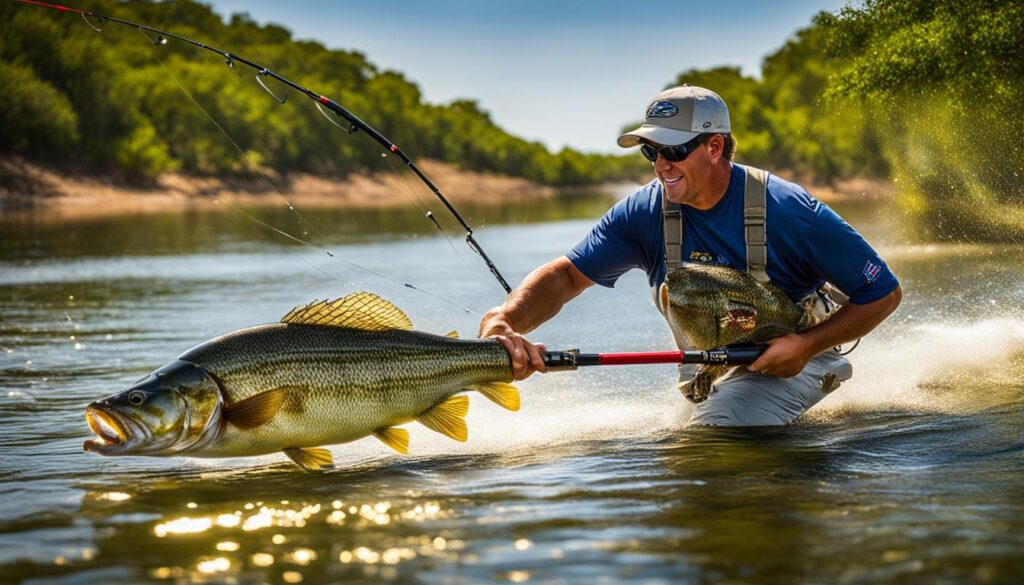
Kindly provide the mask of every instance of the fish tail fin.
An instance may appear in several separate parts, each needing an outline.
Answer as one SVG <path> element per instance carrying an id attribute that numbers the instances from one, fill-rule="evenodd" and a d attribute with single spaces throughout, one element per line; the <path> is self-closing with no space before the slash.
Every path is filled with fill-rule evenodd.
<path id="1" fill-rule="evenodd" d="M 517 387 L 511 384 L 503 382 L 488 382 L 484 383 L 476 384 L 467 387 L 467 390 L 474 390 L 479 392 L 487 398 L 502 407 L 511 411 L 519 411 L 521 404 L 521 400 L 519 391 Z"/>
<path id="2" fill-rule="evenodd" d="M 437 404 L 416 417 L 415 419 L 432 430 L 464 443 L 468 437 L 468 431 L 464 418 L 468 412 L 469 401 L 467 396 L 454 396 Z"/>

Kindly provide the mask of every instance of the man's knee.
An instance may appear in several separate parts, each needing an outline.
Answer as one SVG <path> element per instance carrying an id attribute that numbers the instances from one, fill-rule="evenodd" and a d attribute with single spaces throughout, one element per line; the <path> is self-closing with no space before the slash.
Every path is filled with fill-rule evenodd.
<path id="1" fill-rule="evenodd" d="M 768 376 L 744 370 L 737 370 L 714 385 L 713 390 L 707 400 L 696 407 L 690 420 L 690 425 L 725 426 L 777 426 L 789 424 L 838 387 L 840 383 L 853 375 L 849 362 L 834 352 L 827 352 L 818 356 L 797 376 L 786 379 Z"/>
<path id="2" fill-rule="evenodd" d="M 754 387 L 751 380 L 735 380 L 718 384 L 707 400 L 697 405 L 689 421 L 689 425 L 708 426 L 751 427 L 756 426 L 779 426 L 789 424 L 808 408 L 801 403 L 782 404 L 779 400 L 772 400 L 763 394 L 769 390 L 763 387 Z"/>
<path id="3" fill-rule="evenodd" d="M 689 424 L 723 426 L 777 426 L 791 423 L 824 397 L 819 384 L 815 384 L 808 376 L 801 375 L 791 378 L 782 378 L 744 371 L 715 384 L 714 390 L 707 400 L 695 408 Z"/>

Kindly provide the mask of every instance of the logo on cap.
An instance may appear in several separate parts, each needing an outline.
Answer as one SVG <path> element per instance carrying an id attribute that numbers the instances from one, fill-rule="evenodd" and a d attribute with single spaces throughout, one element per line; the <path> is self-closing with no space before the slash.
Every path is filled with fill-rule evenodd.
<path id="1" fill-rule="evenodd" d="M 678 112 L 678 108 L 672 103 L 665 101 L 660 101 L 651 105 L 648 110 L 646 116 L 647 118 L 658 117 L 663 117 L 665 118 L 675 116 Z"/>

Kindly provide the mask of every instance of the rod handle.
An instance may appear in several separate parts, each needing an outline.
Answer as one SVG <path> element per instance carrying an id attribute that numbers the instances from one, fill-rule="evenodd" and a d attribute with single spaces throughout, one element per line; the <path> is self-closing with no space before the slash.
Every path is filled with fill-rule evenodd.
<path id="1" fill-rule="evenodd" d="M 666 364 L 671 363 L 721 365 L 750 365 L 766 350 L 767 345 L 745 345 L 719 348 L 703 351 L 698 350 L 678 351 L 588 354 L 581 354 L 578 349 L 562 351 L 547 351 L 543 353 L 543 359 L 548 371 L 570 371 L 582 366 L 615 365 Z"/>
<path id="2" fill-rule="evenodd" d="M 566 371 L 575 370 L 580 366 L 600 365 L 598 354 L 581 354 L 578 349 L 573 349 L 562 351 L 549 351 L 543 352 L 543 359 L 548 371 Z"/>
<path id="3" fill-rule="evenodd" d="M 751 345 L 753 346 L 730 347 L 723 348 L 727 355 L 725 364 L 732 365 L 748 365 L 757 360 L 767 347 L 766 345 Z"/>

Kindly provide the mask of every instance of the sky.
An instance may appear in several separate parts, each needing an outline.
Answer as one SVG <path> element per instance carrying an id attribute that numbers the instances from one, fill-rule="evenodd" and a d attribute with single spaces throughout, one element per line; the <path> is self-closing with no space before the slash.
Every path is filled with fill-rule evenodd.
<path id="1" fill-rule="evenodd" d="M 259 23 L 275 22 L 291 30 L 295 38 L 314 39 L 331 48 L 358 50 L 380 69 L 398 70 L 418 85 L 426 100 L 438 104 L 466 98 L 476 100 L 498 125 L 516 136 L 541 141 L 554 151 L 568 146 L 587 152 L 616 152 L 615 140 L 622 126 L 640 120 L 650 99 L 686 69 L 738 65 L 745 74 L 758 76 L 762 58 L 784 44 L 796 30 L 808 26 L 814 13 L 841 9 L 846 0 L 713 1 L 671 0 L 644 2 L 621 0 L 474 0 L 338 0 L 334 1 L 212 0 L 213 8 L 222 15 L 245 11 Z"/>

